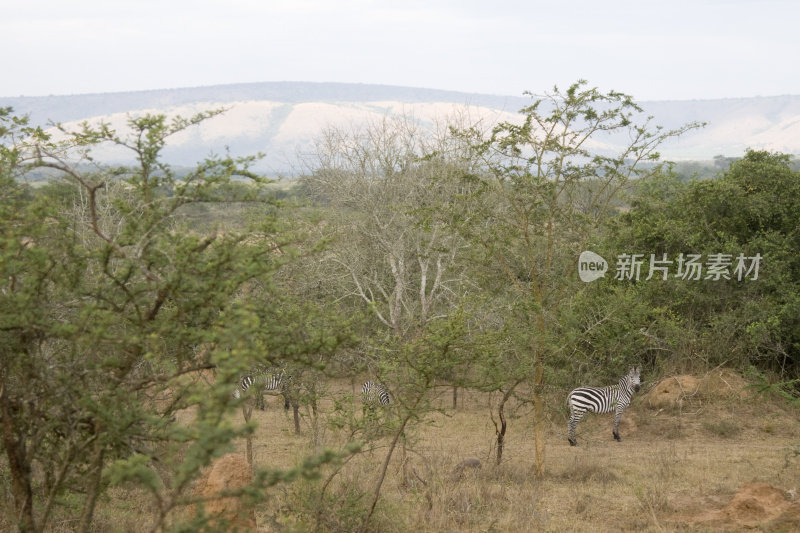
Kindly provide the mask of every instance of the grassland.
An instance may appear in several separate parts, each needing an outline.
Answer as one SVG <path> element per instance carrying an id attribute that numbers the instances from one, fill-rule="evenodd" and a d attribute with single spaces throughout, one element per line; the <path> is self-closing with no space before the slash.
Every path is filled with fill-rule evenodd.
<path id="1" fill-rule="evenodd" d="M 370 531 L 390 532 L 543 531 L 795 531 L 800 529 L 800 503 L 793 501 L 800 486 L 800 413 L 782 401 L 746 391 L 718 395 L 694 394 L 677 404 L 654 407 L 647 394 L 637 396 L 623 418 L 620 444 L 611 439 L 611 415 L 587 416 L 578 428 L 579 447 L 569 447 L 565 435 L 567 411 L 554 393 L 547 438 L 546 476 L 537 480 L 532 474 L 533 438 L 529 408 L 521 406 L 510 420 L 506 451 L 501 465 L 494 465 L 494 427 L 489 417 L 490 395 L 472 392 L 462 395 L 457 409 L 452 409 L 449 389 L 441 390 L 441 409 L 415 430 L 408 443 L 394 455 Z M 388 443 L 379 440 L 375 449 L 353 457 L 330 482 L 324 500 L 319 500 L 320 486 L 333 469 L 324 470 L 322 479 L 275 487 L 256 511 L 260 531 L 351 531 L 359 525 Z M 281 398 L 268 398 L 267 410 L 252 412 L 258 426 L 254 439 L 254 464 L 275 468 L 288 467 L 313 450 L 310 420 L 304 417 L 300 435 L 295 434 L 290 412 L 283 411 Z M 148 503 L 132 492 L 119 491 L 116 500 L 102 504 L 97 526 L 118 532 L 145 529 L 139 510 Z M 765 482 L 779 491 L 782 507 L 770 510 L 764 502 L 745 503 L 739 513 L 730 510 L 730 502 L 741 488 L 753 482 Z M 318 444 L 332 446 L 343 444 L 335 431 L 323 429 L 318 435 Z M 350 382 L 332 383 L 332 395 L 353 394 Z M 482 466 L 453 473 L 459 463 L 467 458 L 479 459 Z"/>

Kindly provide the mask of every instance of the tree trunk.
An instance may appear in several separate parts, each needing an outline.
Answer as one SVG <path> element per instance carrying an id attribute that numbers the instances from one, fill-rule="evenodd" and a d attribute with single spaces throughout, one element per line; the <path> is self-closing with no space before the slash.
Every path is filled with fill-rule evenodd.
<path id="1" fill-rule="evenodd" d="M 515 387 L 513 387 L 504 393 L 497 408 L 499 423 L 493 419 L 492 420 L 495 426 L 497 442 L 496 462 L 497 466 L 501 464 L 502 456 L 504 449 L 505 437 L 507 429 L 507 421 L 504 414 L 504 407 L 511 395 Z"/>
<path id="2" fill-rule="evenodd" d="M 545 451 L 544 433 L 545 419 L 543 395 L 544 381 L 544 355 L 538 346 L 531 346 L 534 357 L 533 395 L 534 407 L 533 411 L 534 427 L 534 438 L 535 458 L 534 473 L 536 477 L 541 477 L 544 473 Z M 536 317 L 536 325 L 540 333 L 545 334 L 545 322 L 540 312 Z"/>
<path id="3" fill-rule="evenodd" d="M 541 356 L 538 354 L 534 372 L 534 387 L 533 391 L 534 403 L 534 407 L 533 411 L 534 417 L 534 435 L 535 457 L 535 475 L 540 478 L 544 473 L 545 450 L 544 431 L 545 417 L 542 392 L 544 383 L 544 367 Z"/>
<path id="4" fill-rule="evenodd" d="M 504 441 L 507 427 L 507 423 L 504 417 L 503 409 L 502 405 L 498 408 L 498 413 L 500 420 L 500 425 L 499 430 L 496 426 L 497 443 L 496 464 L 499 465 L 501 464 L 502 456 L 504 449 Z"/>
<path id="5" fill-rule="evenodd" d="M 411 417 L 409 414 L 404 418 L 401 426 L 395 435 L 392 441 L 382 466 L 369 511 L 365 519 L 361 529 L 361 533 L 366 533 L 370 519 L 373 514 L 378 501 L 382 485 L 384 481 L 392 455 L 400 438 L 404 435 L 404 431 L 407 424 Z"/>
<path id="6" fill-rule="evenodd" d="M 293 401 L 291 405 L 292 407 L 295 432 L 296 434 L 300 434 L 300 424 L 299 405 Z"/>
<path id="7" fill-rule="evenodd" d="M 95 444 L 94 456 L 90 468 L 91 483 L 89 484 L 80 523 L 78 530 L 86 533 L 90 532 L 92 528 L 93 515 L 97 499 L 101 491 L 102 474 L 105 451 L 99 435 L 101 431 L 97 430 L 95 434 Z"/>
<path id="8" fill-rule="evenodd" d="M 45 529 L 48 521 L 59 490 L 63 483 L 69 469 L 73 462 L 74 457 L 82 451 L 85 446 L 78 446 L 77 452 L 70 443 L 60 467 L 56 473 L 50 473 L 55 475 L 48 489 L 48 495 L 44 510 L 41 515 L 40 520 L 40 528 Z"/>
<path id="9" fill-rule="evenodd" d="M 3 389 L 0 387 L 0 409 L 2 424 L 2 438 L 9 464 L 9 468 L 12 480 L 12 488 L 17 522 L 21 531 L 36 531 L 33 512 L 33 500 L 31 482 L 31 470 L 26 451 L 25 441 L 23 437 L 15 435 L 14 421 L 12 417 L 8 399 Z"/>
<path id="10" fill-rule="evenodd" d="M 457 386 L 453 386 L 452 396 L 452 400 L 453 400 L 452 406 L 454 410 L 457 409 L 458 399 L 458 388 Z"/>
<path id="11" fill-rule="evenodd" d="M 249 432 L 246 436 L 246 457 L 247 461 L 251 468 L 253 467 L 253 453 L 252 436 Z M 247 424 L 250 420 L 253 407 L 248 400 L 242 403 L 242 411 L 245 422 Z"/>
<path id="12" fill-rule="evenodd" d="M 313 439 L 314 451 L 315 453 L 319 453 L 320 441 L 320 437 L 319 422 L 318 413 L 317 398 L 315 393 L 310 400 L 312 420 Z"/>

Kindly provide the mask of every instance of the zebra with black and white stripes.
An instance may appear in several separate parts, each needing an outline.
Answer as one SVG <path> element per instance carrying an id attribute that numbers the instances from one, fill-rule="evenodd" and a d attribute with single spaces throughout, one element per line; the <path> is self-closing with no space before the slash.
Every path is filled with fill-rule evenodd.
<path id="1" fill-rule="evenodd" d="M 372 381 L 366 381 L 362 387 L 362 403 L 366 406 L 372 407 L 378 404 L 385 406 L 389 405 L 391 402 L 391 396 L 387 388 L 383 383 Z"/>
<path id="2" fill-rule="evenodd" d="M 630 404 L 633 393 L 640 391 L 640 367 L 630 368 L 627 374 L 621 378 L 618 384 L 605 387 L 584 387 L 576 388 L 568 394 L 568 403 L 570 411 L 570 417 L 568 423 L 568 441 L 573 446 L 578 445 L 575 436 L 575 428 L 586 412 L 605 413 L 615 411 L 613 432 L 614 440 L 621 441 L 618 428 L 622 413 Z"/>
<path id="3" fill-rule="evenodd" d="M 287 411 L 290 406 L 288 388 L 291 377 L 284 370 L 272 367 L 266 368 L 256 367 L 249 373 L 241 378 L 239 383 L 233 394 L 234 398 L 238 399 L 246 394 L 252 387 L 257 395 L 257 401 L 258 407 L 262 410 L 266 409 L 263 394 L 264 391 L 279 391 L 284 398 L 284 407 Z"/>

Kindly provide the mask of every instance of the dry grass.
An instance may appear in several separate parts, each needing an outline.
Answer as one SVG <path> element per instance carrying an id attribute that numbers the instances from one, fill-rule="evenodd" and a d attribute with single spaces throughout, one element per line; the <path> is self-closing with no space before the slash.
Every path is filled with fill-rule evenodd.
<path id="1" fill-rule="evenodd" d="M 397 451 L 391 463 L 371 531 L 463 532 L 470 531 L 696 531 L 737 530 L 737 524 L 703 522 L 704 513 L 724 507 L 743 484 L 761 480 L 786 491 L 800 491 L 800 456 L 791 455 L 800 440 L 800 421 L 797 411 L 759 397 L 681 405 L 680 409 L 653 409 L 637 398 L 623 417 L 621 444 L 612 440 L 612 415 L 588 415 L 578 427 L 579 447 L 570 447 L 566 440 L 566 409 L 553 408 L 547 433 L 546 475 L 539 480 L 532 475 L 534 447 L 530 412 L 523 410 L 510 422 L 503 463 L 494 465 L 494 428 L 488 416 L 489 397 L 469 392 L 458 409 L 430 415 L 428 423 L 414 429 L 412 441 Z M 372 452 L 360 454 L 343 467 L 328 489 L 322 508 L 321 530 L 350 531 L 359 524 L 386 452 L 385 441 Z M 291 418 L 281 407 L 279 398 L 268 398 L 267 411 L 252 413 L 259 425 L 254 440 L 255 464 L 275 468 L 291 466 L 311 450 L 311 431 L 306 419 L 301 435 L 295 435 Z M 260 531 L 305 531 L 313 528 L 321 481 L 275 487 L 257 510 Z M 118 521 L 108 530 L 132 530 L 127 510 L 147 505 L 133 494 L 105 503 L 98 514 L 100 528 Z M 465 469 L 460 476 L 453 476 L 454 467 L 467 458 L 479 458 L 483 467 Z M 322 445 L 342 445 L 334 431 L 322 431 Z M 333 384 L 334 393 L 352 394 L 349 382 Z M 449 407 L 449 391 L 442 391 L 441 407 Z M 564 402 L 554 396 L 551 404 L 560 407 Z"/>
<path id="2" fill-rule="evenodd" d="M 566 413 L 556 409 L 551 413 L 546 461 L 547 473 L 541 480 L 532 476 L 533 438 L 529 414 L 510 421 L 503 464 L 494 465 L 494 429 L 488 417 L 488 397 L 469 393 L 460 409 L 430 416 L 430 424 L 416 429 L 414 441 L 395 455 L 383 488 L 375 531 L 674 531 L 707 531 L 709 526 L 696 520 L 706 509 L 722 506 L 745 482 L 764 481 L 788 491 L 800 489 L 800 458 L 786 460 L 800 438 L 800 423 L 797 413 L 762 399 L 728 400 L 683 406 L 680 410 L 654 410 L 637 401 L 623 416 L 622 443 L 614 442 L 611 435 L 612 415 L 589 415 L 578 428 L 579 447 L 570 447 L 565 438 Z M 256 436 L 256 463 L 275 467 L 289 465 L 308 450 L 309 428 L 300 437 L 293 434 L 291 422 L 275 402 L 267 412 L 256 414 L 261 425 Z M 352 460 L 336 478 L 333 502 L 357 500 L 372 489 L 385 447 Z M 278 489 L 261 510 L 262 523 L 273 517 L 285 525 L 292 524 L 287 509 L 297 505 L 297 492 Z M 479 458 L 483 468 L 466 470 L 459 478 L 453 478 L 454 467 L 467 458 Z M 442 407 L 449 403 L 449 391 L 442 391 Z M 328 444 L 337 444 L 333 435 L 325 434 Z"/>

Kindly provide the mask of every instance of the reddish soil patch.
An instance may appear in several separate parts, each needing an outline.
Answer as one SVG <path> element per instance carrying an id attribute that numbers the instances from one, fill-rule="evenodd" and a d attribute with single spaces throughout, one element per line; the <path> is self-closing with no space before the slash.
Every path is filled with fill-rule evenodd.
<path id="1" fill-rule="evenodd" d="M 783 491 L 766 483 L 751 483 L 742 486 L 732 499 L 730 503 L 720 511 L 723 516 L 732 521 L 747 525 L 754 525 L 765 520 L 779 516 L 791 503 L 787 501 Z"/>
<path id="2" fill-rule="evenodd" d="M 757 528 L 764 531 L 785 532 L 793 532 L 800 531 L 800 502 L 793 502 L 787 499 L 786 492 L 767 483 L 754 482 L 743 485 L 734 495 L 728 504 L 719 509 L 706 511 L 691 517 L 681 517 L 681 521 L 686 523 L 701 524 L 724 531 L 732 531 L 748 528 Z"/>
<path id="3" fill-rule="evenodd" d="M 229 531 L 256 531 L 256 522 L 253 510 L 244 508 L 239 498 L 231 497 L 220 497 L 220 493 L 226 490 L 230 491 L 244 487 L 252 482 L 252 472 L 243 454 L 230 453 L 214 461 L 198 484 L 194 494 L 207 500 L 204 505 L 205 513 L 210 516 L 225 520 L 229 525 Z"/>
<path id="4" fill-rule="evenodd" d="M 751 394 L 747 389 L 748 383 L 740 376 L 729 369 L 716 369 L 699 378 L 689 375 L 682 375 L 666 378 L 661 381 L 649 392 L 644 396 L 645 404 L 652 408 L 657 409 L 668 407 L 681 407 L 684 403 L 708 400 L 734 400 L 746 398 Z"/>
<path id="5" fill-rule="evenodd" d="M 686 375 L 662 379 L 644 398 L 647 405 L 655 409 L 667 407 L 680 406 L 686 398 L 694 396 L 698 392 L 699 381 L 694 377 Z"/>

